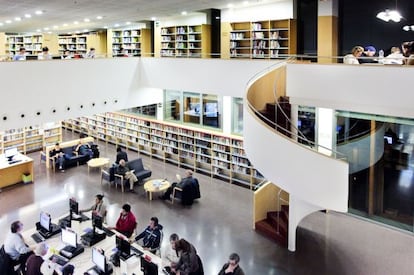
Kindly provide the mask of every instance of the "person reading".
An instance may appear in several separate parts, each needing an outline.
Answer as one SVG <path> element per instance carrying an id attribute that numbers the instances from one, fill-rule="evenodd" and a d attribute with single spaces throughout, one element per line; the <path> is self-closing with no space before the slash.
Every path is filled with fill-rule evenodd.
<path id="1" fill-rule="evenodd" d="M 163 200 L 169 200 L 172 193 L 174 188 L 177 187 L 183 189 L 187 186 L 192 184 L 194 179 L 193 178 L 193 171 L 191 170 L 186 170 L 185 175 L 184 179 L 183 177 L 177 184 L 176 182 L 171 185 L 162 196 L 158 197 Z"/>

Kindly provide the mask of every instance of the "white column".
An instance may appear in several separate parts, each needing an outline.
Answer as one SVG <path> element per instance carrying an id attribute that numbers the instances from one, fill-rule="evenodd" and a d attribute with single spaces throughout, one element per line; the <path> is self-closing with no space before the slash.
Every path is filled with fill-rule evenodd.
<path id="1" fill-rule="evenodd" d="M 315 142 L 318 147 L 318 151 L 322 153 L 327 155 L 331 155 L 332 151 L 336 145 L 336 122 L 335 111 L 331 109 L 321 108 L 316 108 L 316 138 Z"/>

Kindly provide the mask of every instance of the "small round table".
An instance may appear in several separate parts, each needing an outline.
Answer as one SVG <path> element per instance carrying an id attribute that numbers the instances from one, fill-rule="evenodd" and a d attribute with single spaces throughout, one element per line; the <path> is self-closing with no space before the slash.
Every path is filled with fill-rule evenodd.
<path id="1" fill-rule="evenodd" d="M 166 180 L 162 179 L 155 179 L 151 180 L 148 180 L 144 185 L 144 189 L 148 194 L 149 201 L 150 200 L 152 200 L 152 193 L 161 192 L 162 192 L 168 189 L 171 185 L 171 183 Z"/>
<path id="2" fill-rule="evenodd" d="M 88 168 L 88 175 L 89 173 L 90 168 L 100 168 L 105 166 L 109 164 L 109 158 L 93 158 L 87 162 Z"/>

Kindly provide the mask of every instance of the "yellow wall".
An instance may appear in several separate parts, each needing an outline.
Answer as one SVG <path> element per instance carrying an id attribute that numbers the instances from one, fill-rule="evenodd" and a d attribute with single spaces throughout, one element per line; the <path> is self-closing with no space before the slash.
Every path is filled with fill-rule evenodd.
<path id="1" fill-rule="evenodd" d="M 231 24 L 228 22 L 224 22 L 222 23 L 221 24 L 221 58 L 228 59 L 230 58 L 230 32 L 232 31 Z"/>
<path id="2" fill-rule="evenodd" d="M 43 34 L 43 38 L 42 47 L 43 47 L 47 46 L 49 50 L 49 53 L 54 55 L 58 55 L 59 53 L 58 40 L 58 36 L 55 34 Z"/>
<path id="3" fill-rule="evenodd" d="M 318 16 L 318 50 L 317 54 L 322 57 L 318 57 L 318 63 L 337 63 L 337 58 L 329 58 L 333 56 L 337 56 L 338 52 L 338 21 L 337 17 L 333 16 Z"/>
<path id="4" fill-rule="evenodd" d="M 88 52 L 91 47 L 95 48 L 95 53 L 98 55 L 103 55 L 107 53 L 107 38 L 106 31 L 101 31 L 87 35 L 87 50 Z"/>

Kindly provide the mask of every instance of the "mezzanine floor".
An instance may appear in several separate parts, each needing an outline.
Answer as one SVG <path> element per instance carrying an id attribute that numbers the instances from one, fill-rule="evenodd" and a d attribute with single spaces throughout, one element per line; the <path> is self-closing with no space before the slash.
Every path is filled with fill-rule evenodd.
<path id="1" fill-rule="evenodd" d="M 73 167 L 63 173 L 48 171 L 39 159 L 39 151 L 30 155 L 35 161 L 35 184 L 21 185 L 0 192 L 0 225 L 2 229 L 0 239 L 2 243 L 12 221 L 20 219 L 28 229 L 37 221 L 39 211 L 44 210 L 51 213 L 52 217 L 59 217 L 67 212 L 69 195 L 77 197 L 82 208 L 93 203 L 95 193 L 103 193 L 108 206 L 108 224 L 115 224 L 122 203 L 129 202 L 139 222 L 138 228 L 144 228 L 151 216 L 157 216 L 164 227 L 164 244 L 170 234 L 175 232 L 193 243 L 204 263 L 205 274 L 212 275 L 216 274 L 231 252 L 238 252 L 241 257 L 241 263 L 246 275 L 287 274 L 414 274 L 414 235 L 388 228 L 347 215 L 330 212 L 326 214 L 321 212 L 314 213 L 301 222 L 297 235 L 297 252 L 291 253 L 256 233 L 252 228 L 252 191 L 201 175 L 196 175 L 200 182 L 202 198 L 190 208 L 184 208 L 180 205 L 173 205 L 159 200 L 147 201 L 141 185 L 135 188 L 137 194 L 121 193 L 119 189 L 100 184 L 100 173 L 96 170 L 88 171 L 87 166 Z M 183 175 L 183 169 L 143 156 L 145 165 L 150 167 L 153 172 L 153 178 L 167 178 L 172 180 L 177 172 Z M 100 143 L 101 156 L 115 159 L 115 146 Z M 65 140 L 77 138 L 77 134 L 65 133 Z M 130 160 L 138 156 L 137 152 L 129 152 Z"/>

